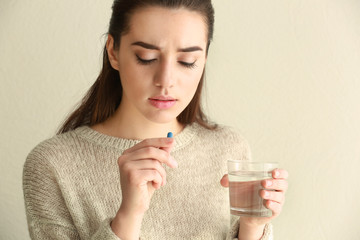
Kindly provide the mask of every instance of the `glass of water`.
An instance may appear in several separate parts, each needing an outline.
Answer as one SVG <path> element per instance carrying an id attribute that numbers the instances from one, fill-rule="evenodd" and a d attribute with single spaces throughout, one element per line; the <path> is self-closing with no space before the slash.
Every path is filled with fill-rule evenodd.
<path id="1" fill-rule="evenodd" d="M 272 211 L 264 206 L 264 200 L 260 197 L 260 192 L 263 188 L 261 184 L 262 179 L 272 179 L 272 171 L 278 167 L 278 163 L 274 162 L 256 162 L 240 160 L 228 160 L 228 172 L 229 186 L 230 208 L 231 214 L 239 216 L 268 217 L 272 216 Z"/>

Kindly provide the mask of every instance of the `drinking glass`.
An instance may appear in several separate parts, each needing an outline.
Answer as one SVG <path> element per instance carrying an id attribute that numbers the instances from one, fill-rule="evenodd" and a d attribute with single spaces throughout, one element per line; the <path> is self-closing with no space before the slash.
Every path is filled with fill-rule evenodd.
<path id="1" fill-rule="evenodd" d="M 231 214 L 239 216 L 245 216 L 268 217 L 272 216 L 272 211 L 264 206 L 264 199 L 260 196 L 260 192 L 263 188 L 261 184 L 262 180 L 272 178 L 272 171 L 278 167 L 278 163 L 274 162 L 256 162 L 240 160 L 228 160 L 228 172 L 229 186 L 230 208 Z"/>

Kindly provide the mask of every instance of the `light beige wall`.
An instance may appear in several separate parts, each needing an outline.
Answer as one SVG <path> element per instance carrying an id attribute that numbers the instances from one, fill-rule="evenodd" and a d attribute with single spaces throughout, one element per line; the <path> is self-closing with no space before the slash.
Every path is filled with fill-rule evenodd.
<path id="1" fill-rule="evenodd" d="M 252 146 L 254 160 L 267 161 L 277 161 L 290 172 L 290 187 L 282 215 L 274 221 L 275 239 L 284 240 L 360 239 L 360 232 L 358 224 L 360 193 L 357 186 L 360 161 L 360 2 L 356 0 L 328 0 L 306 1 L 299 0 L 277 1 L 263 1 L 215 0 L 216 20 L 215 38 L 210 51 L 207 76 L 207 109 L 214 120 L 240 129 Z M 2 0 L 0 4 L 0 102 L 1 106 L 0 165 L 0 239 L 28 239 L 21 184 L 22 165 L 28 152 L 39 142 L 53 135 L 60 122 L 70 110 L 95 79 L 101 64 L 101 52 L 110 12 L 111 0 L 84 1 L 34 1 Z"/>

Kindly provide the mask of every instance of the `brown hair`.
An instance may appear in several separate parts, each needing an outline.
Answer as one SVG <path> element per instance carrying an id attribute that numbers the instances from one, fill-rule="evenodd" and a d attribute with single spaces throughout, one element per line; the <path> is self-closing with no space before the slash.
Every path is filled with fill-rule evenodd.
<path id="1" fill-rule="evenodd" d="M 114 114 L 121 101 L 122 95 L 122 87 L 118 71 L 112 68 L 107 54 L 106 45 L 103 50 L 103 67 L 97 79 L 82 100 L 80 104 L 77 108 L 65 121 L 60 128 L 58 134 L 72 130 L 83 125 L 89 125 L 91 126 L 104 121 Z M 131 15 L 139 8 L 151 6 L 159 6 L 167 8 L 178 8 L 183 7 L 189 10 L 198 12 L 203 15 L 206 24 L 208 28 L 208 41 L 206 55 L 208 52 L 209 46 L 213 36 L 214 20 L 214 11 L 210 0 L 115 0 L 112 7 L 112 15 L 110 21 L 108 33 L 114 38 L 114 49 L 118 49 L 121 41 L 121 36 L 125 34 L 129 31 L 129 23 Z M 210 124 L 202 110 L 201 103 L 201 96 L 205 75 L 205 68 L 194 96 L 188 106 L 181 112 L 177 118 L 179 122 L 185 125 L 195 122 L 209 129 L 213 129 L 217 126 Z"/>

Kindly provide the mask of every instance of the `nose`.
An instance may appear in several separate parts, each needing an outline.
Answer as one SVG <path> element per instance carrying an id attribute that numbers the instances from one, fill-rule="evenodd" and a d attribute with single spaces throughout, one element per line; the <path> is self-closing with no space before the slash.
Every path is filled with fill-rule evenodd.
<path id="1" fill-rule="evenodd" d="M 174 84 L 174 79 L 175 67 L 170 60 L 165 60 L 161 62 L 158 67 L 154 78 L 154 82 L 155 86 L 160 87 L 166 89 L 172 88 Z"/>

